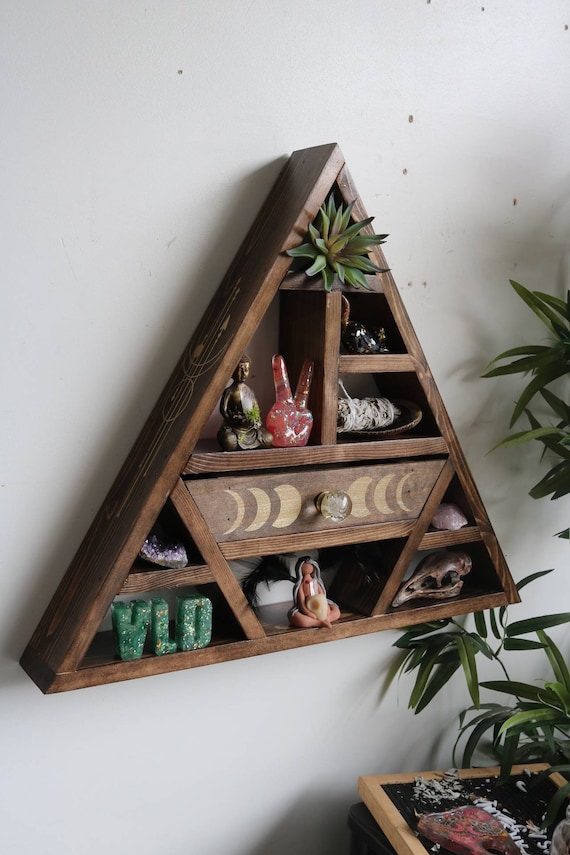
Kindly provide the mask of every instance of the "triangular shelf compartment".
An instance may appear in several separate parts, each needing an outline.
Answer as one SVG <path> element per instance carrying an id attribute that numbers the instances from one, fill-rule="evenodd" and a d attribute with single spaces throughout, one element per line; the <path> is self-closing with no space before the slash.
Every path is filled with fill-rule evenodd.
<path id="1" fill-rule="evenodd" d="M 285 251 L 299 243 L 332 189 L 346 203 L 356 199 L 352 216 L 359 221 L 367 216 L 336 143 L 293 152 L 283 169 L 189 343 L 22 656 L 21 665 L 44 692 L 55 692 L 124 680 L 303 646 L 517 602 L 518 594 L 448 416 L 390 272 L 371 277 L 371 292 L 358 292 L 339 286 L 325 293 L 318 279 L 290 273 L 291 259 Z M 309 405 L 316 419 L 308 447 L 225 452 L 200 441 L 201 434 L 237 364 L 274 300 L 279 302 L 279 347 L 294 378 L 304 358 L 316 363 Z M 116 596 L 150 591 L 156 580 L 156 587 L 203 586 L 216 591 L 222 626 L 207 648 L 125 661 L 114 656 L 109 632 L 99 632 Z M 338 551 L 346 559 L 334 582 L 342 608 L 341 619 L 329 629 L 295 629 L 288 626 L 281 610 L 277 617 L 251 609 L 230 566 L 230 560 L 314 548 Z M 315 485 L 347 480 L 359 484 L 360 515 L 339 526 L 318 524 L 312 531 L 296 519 L 244 536 L 239 530 L 216 537 L 215 513 L 201 484 L 207 478 L 212 491 L 229 483 L 257 485 L 259 490 L 292 485 L 307 503 L 314 502 Z M 422 408 L 422 422 L 409 433 L 367 441 L 336 437 L 338 378 L 381 385 L 383 394 L 415 401 Z M 437 601 L 424 599 L 399 610 L 390 605 L 413 559 L 426 550 L 458 546 L 472 554 L 474 565 L 459 598 Z M 138 551 L 165 507 L 176 515 L 195 554 L 187 568 L 153 576 L 137 564 Z M 390 354 L 356 356 L 342 352 L 340 334 L 343 289 L 357 310 L 380 318 L 395 346 Z M 428 526 L 436 508 L 446 495 L 459 496 L 470 525 L 457 532 L 431 532 Z M 353 553 L 377 546 L 383 558 L 368 588 L 351 562 Z M 371 254 L 380 268 L 388 267 L 379 247 Z M 401 492 L 389 496 L 388 483 Z"/>

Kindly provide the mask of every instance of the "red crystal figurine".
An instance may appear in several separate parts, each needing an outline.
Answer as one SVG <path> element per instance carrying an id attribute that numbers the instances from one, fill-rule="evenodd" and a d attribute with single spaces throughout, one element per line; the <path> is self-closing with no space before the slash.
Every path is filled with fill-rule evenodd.
<path id="1" fill-rule="evenodd" d="M 294 398 L 292 394 L 285 362 L 281 355 L 277 354 L 273 356 L 272 363 L 276 400 L 275 404 L 271 408 L 266 419 L 266 426 L 273 436 L 273 447 L 286 447 L 305 446 L 309 438 L 313 423 L 312 413 L 307 409 L 307 402 L 312 378 L 313 362 L 308 359 L 303 363 Z"/>

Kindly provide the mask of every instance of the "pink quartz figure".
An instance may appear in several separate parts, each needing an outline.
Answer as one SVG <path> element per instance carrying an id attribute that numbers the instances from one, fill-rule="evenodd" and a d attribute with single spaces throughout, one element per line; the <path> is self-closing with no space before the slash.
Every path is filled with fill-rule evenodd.
<path id="1" fill-rule="evenodd" d="M 333 622 L 340 618 L 340 610 L 337 604 L 327 598 L 325 586 L 322 580 L 318 563 L 307 555 L 297 560 L 296 569 L 296 581 L 293 592 L 293 605 L 288 614 L 289 623 L 293 626 L 300 628 L 324 627 L 331 628 Z"/>
<path id="2" fill-rule="evenodd" d="M 267 430 L 273 435 L 273 447 L 284 447 L 305 446 L 309 438 L 313 423 L 312 413 L 307 409 L 307 404 L 313 372 L 313 361 L 307 360 L 303 363 L 294 398 L 292 394 L 285 362 L 281 355 L 277 354 L 273 356 L 272 363 L 276 400 L 269 412 L 266 419 Z"/>

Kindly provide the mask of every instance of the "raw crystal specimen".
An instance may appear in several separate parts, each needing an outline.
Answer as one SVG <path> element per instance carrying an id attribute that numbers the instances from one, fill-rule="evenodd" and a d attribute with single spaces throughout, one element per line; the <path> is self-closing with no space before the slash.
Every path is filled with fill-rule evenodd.
<path id="1" fill-rule="evenodd" d="M 185 547 L 182 542 L 170 538 L 157 529 L 151 533 L 145 541 L 138 555 L 145 560 L 162 567 L 174 569 L 185 567 L 188 563 L 188 559 Z"/>
<path id="2" fill-rule="evenodd" d="M 521 851 L 501 823 L 480 807 L 465 806 L 440 813 L 422 814 L 418 821 L 418 831 L 431 841 L 458 855 L 486 855 L 499 852 L 505 855 L 521 855 Z"/>
<path id="3" fill-rule="evenodd" d="M 446 530 L 455 531 L 467 525 L 468 521 L 457 505 L 452 503 L 441 503 L 437 509 L 431 522 L 432 527 L 438 530 Z"/>

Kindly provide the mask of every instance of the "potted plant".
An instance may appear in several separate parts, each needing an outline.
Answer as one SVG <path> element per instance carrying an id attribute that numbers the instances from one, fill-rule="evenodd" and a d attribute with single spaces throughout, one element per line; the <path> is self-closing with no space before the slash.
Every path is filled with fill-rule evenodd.
<path id="1" fill-rule="evenodd" d="M 299 263 L 307 276 L 321 274 L 325 290 L 331 291 L 335 277 L 355 288 L 369 288 L 365 274 L 373 274 L 377 272 L 387 272 L 370 261 L 369 254 L 373 246 L 383 244 L 389 235 L 379 235 L 361 232 L 372 222 L 373 216 L 358 222 L 351 222 L 352 212 L 355 202 L 349 203 L 345 208 L 342 203 L 337 205 L 332 192 L 326 203 L 322 205 L 314 221 L 308 228 L 311 240 L 286 251 L 289 256 L 300 259 Z"/>
<path id="2" fill-rule="evenodd" d="M 402 633 L 394 645 L 400 652 L 389 679 L 398 674 L 416 674 L 408 705 L 418 714 L 430 704 L 456 671 L 464 674 L 471 705 L 460 713 L 458 733 L 453 752 L 453 761 L 466 768 L 471 766 L 476 750 L 488 752 L 500 766 L 502 779 L 506 779 L 515 763 L 545 762 L 550 765 L 545 775 L 555 770 L 570 777 L 570 674 L 564 655 L 545 630 L 570 621 L 569 611 L 511 622 L 506 607 L 477 613 L 473 616 L 474 628 L 468 628 L 467 619 L 448 618 L 409 628 Z M 546 326 L 549 334 L 549 343 L 524 345 L 503 352 L 493 360 L 484 376 L 491 377 L 518 373 L 531 374 L 514 408 L 511 427 L 525 414 L 530 427 L 510 434 L 500 442 L 500 446 L 515 446 L 528 441 L 538 442 L 549 465 L 548 473 L 529 491 L 532 497 L 557 499 L 570 493 L 570 406 L 551 387 L 570 373 L 570 291 L 565 301 L 541 292 L 532 292 L 516 282 L 510 282 L 516 293 Z M 548 672 L 541 686 L 511 679 L 508 664 L 511 655 L 530 650 L 543 650 Z M 483 655 L 498 668 L 500 679 L 480 682 L 476 657 Z M 570 784 L 557 791 L 548 809 L 545 825 L 553 821 L 562 802 L 570 793 Z M 547 570 L 528 576 L 517 584 L 518 591 L 553 571 Z M 540 396 L 551 416 L 540 419 L 531 407 L 535 402 Z M 481 702 L 481 688 L 501 694 L 503 701 Z M 558 534 L 568 539 L 569 528 Z"/>

